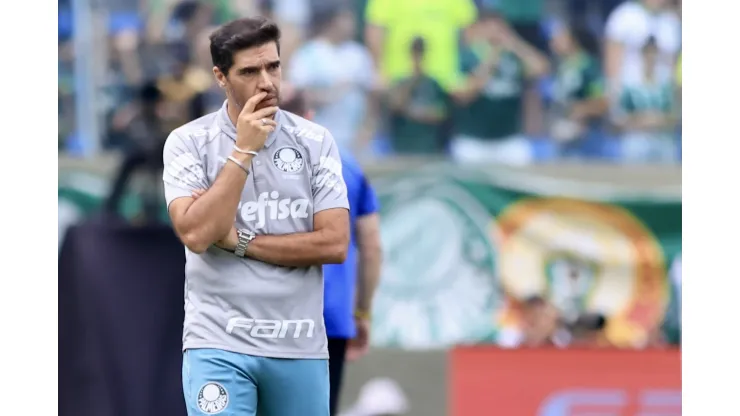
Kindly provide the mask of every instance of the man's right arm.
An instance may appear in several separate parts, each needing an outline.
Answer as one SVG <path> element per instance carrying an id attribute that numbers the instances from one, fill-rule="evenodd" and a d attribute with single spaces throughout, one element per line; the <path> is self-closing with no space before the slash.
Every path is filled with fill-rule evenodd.
<path id="1" fill-rule="evenodd" d="M 202 253 L 213 243 L 222 239 L 227 235 L 233 226 L 237 208 L 248 173 L 231 161 L 227 162 L 214 182 L 212 186 L 208 187 L 202 162 L 192 142 L 173 133 L 167 140 L 163 153 L 164 167 L 163 178 L 168 209 L 175 231 L 184 245 L 194 253 Z M 232 156 L 241 162 L 243 166 L 249 166 L 252 156 L 233 151 Z M 207 187 L 207 191 L 197 200 L 192 198 L 193 192 Z"/>
<path id="2" fill-rule="evenodd" d="M 185 246 L 193 252 L 202 253 L 211 245 L 225 238 L 230 232 L 235 220 L 237 207 L 247 178 L 247 169 L 251 164 L 252 154 L 263 147 L 267 135 L 274 131 L 277 123 L 272 119 L 278 107 L 266 107 L 255 111 L 255 107 L 266 95 L 265 91 L 251 97 L 244 105 L 237 119 L 236 125 L 237 135 L 235 147 L 213 184 L 209 187 L 198 150 L 192 139 L 181 137 L 173 132 L 167 139 L 163 153 L 164 169 L 163 178 L 169 213 L 176 232 Z M 192 196 L 194 192 L 207 188 L 206 192 L 196 200 Z"/>

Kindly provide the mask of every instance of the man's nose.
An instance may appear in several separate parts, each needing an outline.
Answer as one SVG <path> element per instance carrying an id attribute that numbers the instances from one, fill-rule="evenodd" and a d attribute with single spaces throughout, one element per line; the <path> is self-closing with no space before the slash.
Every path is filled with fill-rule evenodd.
<path id="1" fill-rule="evenodd" d="M 267 90 L 272 90 L 273 88 L 273 84 L 270 77 L 268 72 L 266 70 L 262 70 L 260 73 L 259 87 L 262 89 Z"/>

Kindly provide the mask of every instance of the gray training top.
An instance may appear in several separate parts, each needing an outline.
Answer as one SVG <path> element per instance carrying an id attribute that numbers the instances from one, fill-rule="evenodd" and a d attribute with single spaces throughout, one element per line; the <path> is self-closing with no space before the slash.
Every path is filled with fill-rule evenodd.
<path id="1" fill-rule="evenodd" d="M 328 359 L 326 334 L 323 317 L 323 275 L 321 265 L 302 268 L 283 267 L 237 256 L 212 246 L 203 255 L 186 250 L 185 283 L 185 315 L 183 335 L 183 348 L 213 348 L 266 357 Z M 332 208 L 349 208 L 339 152 L 332 136 L 325 128 L 289 112 L 277 111 L 275 118 L 278 127 L 268 137 L 263 148 L 253 160 L 237 211 L 236 227 L 250 230 L 258 234 L 277 235 L 313 231 L 313 214 Z M 164 167 L 163 179 L 167 204 L 180 197 L 190 197 L 193 190 L 210 188 L 232 151 L 236 136 L 235 125 L 229 120 L 225 102 L 220 110 L 189 123 L 173 131 L 166 141 L 163 157 Z"/>

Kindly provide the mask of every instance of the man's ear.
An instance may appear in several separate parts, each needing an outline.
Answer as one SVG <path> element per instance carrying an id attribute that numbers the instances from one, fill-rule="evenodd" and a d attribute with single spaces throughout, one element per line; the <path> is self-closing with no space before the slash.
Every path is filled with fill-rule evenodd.
<path id="1" fill-rule="evenodd" d="M 220 88 L 225 88 L 226 84 L 226 75 L 222 73 L 222 72 L 218 67 L 214 66 L 212 70 L 217 83 Z"/>
<path id="2" fill-rule="evenodd" d="M 311 120 L 312 121 L 315 115 L 315 111 L 313 110 L 307 110 L 305 117 L 307 120 Z"/>

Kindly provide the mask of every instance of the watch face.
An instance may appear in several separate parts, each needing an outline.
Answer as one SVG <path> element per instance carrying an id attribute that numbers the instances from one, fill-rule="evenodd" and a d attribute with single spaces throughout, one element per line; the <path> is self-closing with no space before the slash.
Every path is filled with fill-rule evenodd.
<path id="1" fill-rule="evenodd" d="M 247 230 L 239 229 L 241 230 L 237 230 L 238 239 L 240 244 L 241 243 L 245 244 L 247 243 L 255 238 L 255 234 Z"/>

